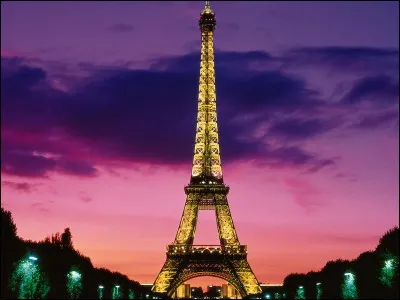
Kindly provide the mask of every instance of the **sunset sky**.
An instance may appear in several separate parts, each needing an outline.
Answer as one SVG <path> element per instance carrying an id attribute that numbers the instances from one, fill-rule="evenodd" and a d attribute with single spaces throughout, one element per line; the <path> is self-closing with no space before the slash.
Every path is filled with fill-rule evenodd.
<path id="1" fill-rule="evenodd" d="M 184 186 L 189 182 L 194 142 L 200 53 L 200 32 L 196 23 L 205 4 L 200 1 L 188 2 L 23 2 L 1 1 L 1 135 L 2 207 L 11 211 L 22 239 L 38 240 L 70 226 L 75 248 L 90 258 L 93 264 L 126 274 L 131 279 L 147 283 L 154 281 L 165 260 L 165 246 L 174 240 L 185 201 Z M 363 251 L 374 249 L 383 233 L 399 223 L 398 155 L 399 97 L 399 2 L 292 2 L 210 1 L 217 20 L 215 35 L 216 84 L 222 160 L 225 183 L 230 186 L 229 203 L 240 242 L 248 246 L 248 259 L 259 281 L 266 283 L 281 283 L 288 273 L 318 271 L 328 260 L 356 258 Z M 218 244 L 218 238 L 214 213 L 201 211 L 195 239 L 195 244 Z"/>

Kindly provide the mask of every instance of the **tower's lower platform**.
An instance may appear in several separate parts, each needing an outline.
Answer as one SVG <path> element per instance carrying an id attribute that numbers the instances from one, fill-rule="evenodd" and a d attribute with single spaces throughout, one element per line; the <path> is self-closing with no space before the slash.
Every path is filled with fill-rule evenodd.
<path id="1" fill-rule="evenodd" d="M 206 246 L 198 246 L 173 244 L 167 246 L 167 259 L 152 288 L 152 292 L 161 297 L 171 297 L 176 288 L 186 281 L 199 276 L 208 276 L 217 277 L 225 280 L 231 284 L 236 288 L 243 298 L 260 295 L 262 291 L 260 286 L 250 266 L 247 261 L 247 247 L 243 245 L 215 246 L 210 245 Z"/>

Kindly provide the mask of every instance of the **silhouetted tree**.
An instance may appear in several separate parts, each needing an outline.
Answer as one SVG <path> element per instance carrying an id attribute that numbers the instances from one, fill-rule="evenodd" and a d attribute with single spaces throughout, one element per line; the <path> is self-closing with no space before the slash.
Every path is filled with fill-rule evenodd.
<path id="1" fill-rule="evenodd" d="M 1 238 L 2 242 L 5 241 L 17 240 L 17 229 L 10 211 L 4 210 L 1 206 Z"/>
<path id="2" fill-rule="evenodd" d="M 104 285 L 104 299 L 112 299 L 112 289 L 117 284 L 121 287 L 119 288 L 121 299 L 127 299 L 134 294 L 138 298 L 144 296 L 143 289 L 138 282 L 132 281 L 128 277 L 117 272 L 112 272 L 105 269 L 98 269 L 94 268 L 89 258 L 83 255 L 78 251 L 73 248 L 72 236 L 69 228 L 66 228 L 62 234 L 58 233 L 53 234 L 38 242 L 27 240 L 22 240 L 17 237 L 17 228 L 14 223 L 10 212 L 6 211 L 2 208 L 1 213 L 2 221 L 1 248 L 1 299 L 16 299 L 17 295 L 10 289 L 9 280 L 16 267 L 16 263 L 21 260 L 32 254 L 38 257 L 38 263 L 45 277 L 49 279 L 50 290 L 47 296 L 50 299 L 68 299 L 69 297 L 67 286 L 68 280 L 68 274 L 73 270 L 79 271 L 81 275 L 82 285 L 82 293 L 79 299 L 98 299 L 99 284 Z"/>
<path id="3" fill-rule="evenodd" d="M 353 262 L 355 273 L 357 274 L 357 278 L 358 296 L 362 299 L 375 299 L 381 297 L 382 291 L 378 279 L 379 275 L 378 270 L 378 264 L 379 262 L 376 253 L 372 251 L 368 251 L 359 255 L 359 257 Z"/>
<path id="4" fill-rule="evenodd" d="M 388 272 L 388 266 L 385 267 L 386 263 L 390 260 L 392 261 L 391 269 L 390 271 L 393 272 L 394 277 L 386 280 L 390 282 L 387 282 L 380 277 L 380 283 L 384 284 L 382 285 L 383 290 L 382 295 L 388 299 L 400 299 L 399 290 L 399 228 L 396 226 L 385 233 L 380 239 L 378 246 L 376 247 L 376 251 L 378 258 L 378 267 L 380 276 L 384 275 L 384 272 Z"/>
<path id="5" fill-rule="evenodd" d="M 332 261 L 328 262 L 325 266 L 321 271 L 322 285 L 322 297 L 326 299 L 342 299 L 342 285 L 344 281 L 344 273 L 351 270 L 352 268 L 350 261 L 346 260 L 338 259 L 340 260 Z"/>
<path id="6" fill-rule="evenodd" d="M 73 248 L 72 237 L 70 230 L 70 228 L 66 228 L 62 234 L 61 237 L 61 243 L 63 248 Z"/>
<path id="7" fill-rule="evenodd" d="M 15 297 L 9 288 L 10 280 L 12 272 L 15 262 L 19 260 L 22 255 L 23 251 L 23 246 L 22 242 L 17 235 L 17 228 L 14 222 L 11 212 L 1 208 L 1 299 L 9 299 Z"/>
<path id="8" fill-rule="evenodd" d="M 286 293 L 286 298 L 289 299 L 296 299 L 299 288 L 301 285 L 304 288 L 306 281 L 306 276 L 307 275 L 303 274 L 294 273 L 289 275 L 285 278 L 283 283 L 283 287 Z"/>
<path id="9" fill-rule="evenodd" d="M 398 257 L 399 255 L 399 227 L 395 227 L 389 230 L 380 238 L 378 246 L 376 247 L 376 251 L 379 253 L 390 253 Z"/>
<path id="10" fill-rule="evenodd" d="M 60 247 L 61 245 L 61 240 L 60 233 L 56 232 L 58 233 L 53 234 L 51 237 L 51 243 L 56 246 Z"/>

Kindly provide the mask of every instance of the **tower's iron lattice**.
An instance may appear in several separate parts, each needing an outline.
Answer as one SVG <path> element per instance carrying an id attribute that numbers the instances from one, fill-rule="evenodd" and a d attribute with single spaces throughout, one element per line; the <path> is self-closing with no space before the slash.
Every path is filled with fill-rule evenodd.
<path id="1" fill-rule="evenodd" d="M 201 33 L 201 57 L 197 121 L 194 156 L 190 183 L 185 187 L 186 201 L 178 230 L 174 242 L 167 246 L 167 258 L 152 287 L 152 291 L 162 296 L 171 297 L 176 288 L 184 282 L 192 278 L 200 276 L 210 276 L 222 278 L 232 284 L 244 298 L 261 294 L 261 288 L 247 260 L 247 247 L 240 244 L 234 225 L 227 199 L 229 187 L 224 184 L 221 165 L 218 132 L 216 103 L 213 33 L 216 26 L 215 14 L 211 9 L 208 0 L 206 4 L 200 16 L 199 25 Z M 215 210 L 220 243 L 218 246 L 195 246 L 193 243 L 199 210 Z"/>

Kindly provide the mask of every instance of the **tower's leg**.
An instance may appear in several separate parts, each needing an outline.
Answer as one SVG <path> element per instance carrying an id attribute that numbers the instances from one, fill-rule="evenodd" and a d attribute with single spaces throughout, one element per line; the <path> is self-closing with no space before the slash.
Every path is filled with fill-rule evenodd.
<path id="1" fill-rule="evenodd" d="M 197 194 L 189 193 L 186 200 L 184 210 L 182 215 L 181 220 L 175 240 L 173 244 L 180 244 L 189 245 L 193 243 L 195 232 L 197 221 L 199 204 L 199 195 Z"/>
<path id="2" fill-rule="evenodd" d="M 232 269 L 232 272 L 241 284 L 246 292 L 247 296 L 254 295 L 258 295 L 262 293 L 262 291 L 258 281 L 255 276 L 246 258 L 241 259 L 233 259 L 229 261 L 229 263 Z"/>
<path id="3" fill-rule="evenodd" d="M 215 209 L 216 214 L 217 226 L 221 243 L 221 245 L 239 245 L 239 242 L 230 211 L 226 195 L 222 194 L 215 195 L 216 200 Z"/>
<path id="4" fill-rule="evenodd" d="M 161 295 L 166 296 L 169 291 L 171 286 L 176 279 L 182 261 L 176 258 L 167 257 L 167 259 L 163 266 L 154 283 L 152 288 L 152 292 L 157 293 Z"/>

